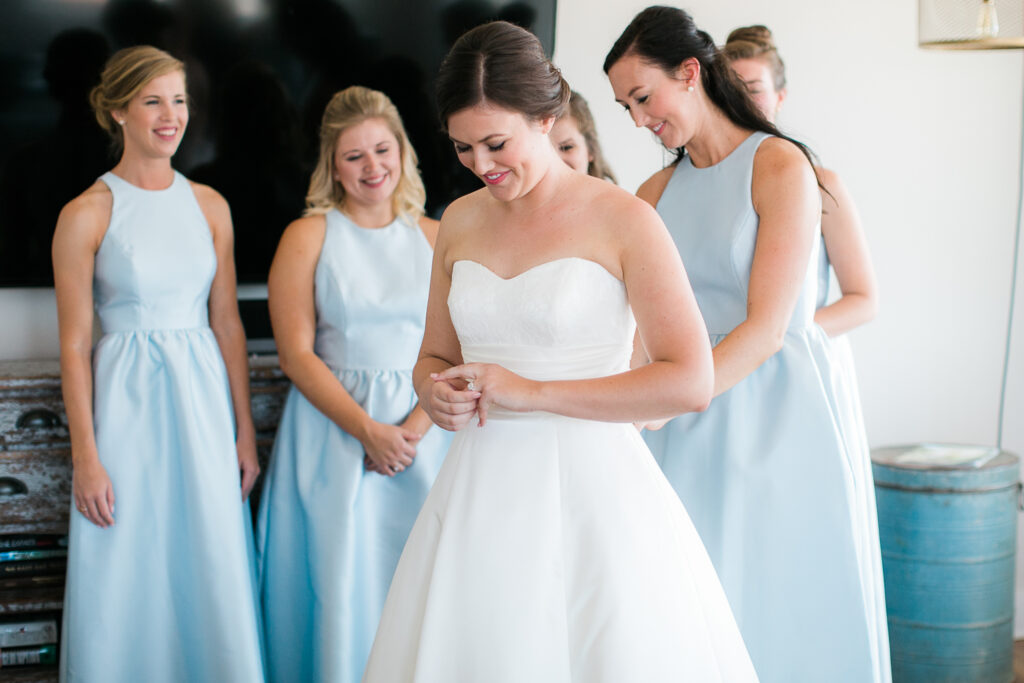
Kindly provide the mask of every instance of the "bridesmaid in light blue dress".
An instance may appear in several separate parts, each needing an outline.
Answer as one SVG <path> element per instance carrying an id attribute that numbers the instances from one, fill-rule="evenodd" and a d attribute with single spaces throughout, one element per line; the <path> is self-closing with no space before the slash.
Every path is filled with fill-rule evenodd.
<path id="1" fill-rule="evenodd" d="M 98 120 L 124 149 L 120 162 L 61 212 L 54 239 L 53 253 L 61 342 L 62 386 L 72 442 L 73 498 L 60 672 L 61 681 L 157 682 L 202 681 L 258 682 L 264 680 L 255 584 L 251 526 L 246 498 L 258 473 L 249 399 L 245 341 L 236 303 L 230 216 L 226 202 L 209 187 L 192 184 L 169 164 L 189 120 L 182 63 L 160 50 L 144 46 L 121 51 L 111 58 L 92 97 Z M 94 304 L 103 333 L 90 358 Z"/>
<path id="2" fill-rule="evenodd" d="M 311 181 L 306 215 L 286 228 L 268 280 L 271 316 L 282 369 L 294 383 L 285 407 L 265 481 L 258 526 L 262 602 L 267 619 L 268 680 L 354 683 L 360 680 L 396 564 L 410 530 L 439 469 L 450 439 L 418 407 L 411 374 L 422 338 L 437 222 L 423 216 L 424 191 L 413 152 L 395 107 L 384 94 L 355 85 L 334 95 L 325 112 L 321 129 L 321 156 Z"/>
<path id="3" fill-rule="evenodd" d="M 856 683 L 877 680 L 875 627 L 860 572 L 859 534 L 865 514 L 831 394 L 826 335 L 814 322 L 817 293 L 820 201 L 812 164 L 804 148 L 785 137 L 759 113 L 708 36 L 681 9 L 658 7 L 641 11 L 615 44 L 604 63 L 617 100 L 628 109 L 637 125 L 650 128 L 667 148 L 678 151 L 677 161 L 645 182 L 637 193 L 658 209 L 682 256 L 714 346 L 715 396 L 706 413 L 681 416 L 648 437 L 648 444 L 691 515 L 719 575 L 761 681 L 772 683 L 831 682 Z"/>
<path id="4" fill-rule="evenodd" d="M 818 294 L 814 319 L 827 335 L 819 348 L 828 353 L 821 366 L 830 370 L 827 384 L 848 453 L 860 515 L 856 536 L 860 569 L 872 633 L 873 655 L 876 666 L 875 683 L 885 683 L 891 679 L 888 633 L 874 486 L 869 449 L 862 413 L 852 352 L 846 333 L 872 319 L 877 309 L 878 291 L 864 232 L 852 197 L 837 174 L 829 169 L 817 167 L 816 172 L 823 189 L 820 193 L 823 207 L 818 265 Z M 722 52 L 744 84 L 753 101 L 768 121 L 774 123 L 787 93 L 785 69 L 768 27 L 758 25 L 738 28 L 730 33 Z M 841 291 L 835 301 L 829 302 L 829 288 L 833 269 Z"/>

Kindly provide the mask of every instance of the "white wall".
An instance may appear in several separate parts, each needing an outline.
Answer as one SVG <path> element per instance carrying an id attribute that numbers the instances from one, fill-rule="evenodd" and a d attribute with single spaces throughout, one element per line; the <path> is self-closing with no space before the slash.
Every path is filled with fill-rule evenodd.
<path id="1" fill-rule="evenodd" d="M 734 27 L 762 22 L 772 29 L 787 67 L 790 94 L 779 121 L 783 128 L 811 145 L 826 165 L 839 171 L 856 199 L 869 239 L 882 294 L 882 310 L 874 322 L 852 334 L 870 443 L 875 446 L 930 441 L 994 444 L 1008 309 L 1022 119 L 1022 64 L 1020 52 L 937 52 L 917 48 L 917 4 L 912 0 L 866 0 L 836 3 L 811 0 L 693 0 L 682 6 L 720 43 Z M 592 0 L 559 0 L 555 59 L 572 85 L 589 100 L 608 159 L 625 187 L 631 190 L 661 166 L 664 157 L 647 131 L 638 131 L 614 100 L 601 68 L 606 52 L 632 17 L 651 2 L 616 0 L 597 11 Z M 1024 286 L 1020 286 L 1004 447 L 1024 455 Z M 1024 636 L 1024 560 L 1018 558 L 1017 633 Z"/>
<path id="2" fill-rule="evenodd" d="M 865 0 L 836 3 L 813 0 L 695 0 L 684 6 L 720 42 L 734 26 L 763 22 L 772 28 L 788 68 L 790 95 L 779 123 L 813 146 L 826 165 L 839 170 L 857 201 L 871 246 L 882 293 L 882 310 L 876 321 L 853 334 L 869 438 L 873 445 L 936 441 L 994 444 L 999 387 L 1008 308 L 1022 118 L 1022 65 L 1020 52 L 934 52 L 918 49 L 915 0 Z M 649 3 L 632 0 L 559 0 L 555 59 L 574 88 L 585 94 L 595 115 L 605 152 L 624 186 L 631 190 L 662 165 L 665 156 L 646 131 L 635 130 L 628 116 L 615 104 L 601 67 L 605 53 L 634 14 Z M 57 357 L 55 312 L 52 291 L 0 289 L 0 359 Z M 1024 284 L 1019 289 L 1004 447 L 1024 455 Z M 1018 635 L 1024 634 L 1024 560 L 1018 558 Z"/>

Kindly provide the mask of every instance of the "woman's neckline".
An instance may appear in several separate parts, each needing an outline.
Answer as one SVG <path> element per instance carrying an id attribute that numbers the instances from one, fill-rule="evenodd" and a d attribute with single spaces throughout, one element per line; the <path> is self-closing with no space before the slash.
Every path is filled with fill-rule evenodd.
<path id="1" fill-rule="evenodd" d="M 143 187 L 136 184 L 119 175 L 112 170 L 108 171 L 107 173 L 123 183 L 136 190 L 143 192 L 156 193 L 165 192 L 171 189 L 176 183 L 178 179 L 178 173 L 172 169 L 172 173 L 171 182 L 165 187 L 152 189 Z"/>
<path id="2" fill-rule="evenodd" d="M 716 163 L 706 166 L 696 166 L 693 162 L 691 154 L 686 154 L 686 161 L 692 169 L 699 171 L 709 170 L 720 166 L 727 161 L 751 140 L 760 134 L 770 136 L 770 134 L 762 131 L 751 131 L 748 135 L 721 159 Z"/>
<path id="3" fill-rule="evenodd" d="M 558 264 L 565 262 L 581 262 L 584 264 L 589 264 L 599 269 L 617 282 L 621 283 L 623 282 L 604 267 L 604 266 L 595 260 L 579 256 L 565 256 L 556 258 L 533 265 L 509 277 L 504 277 L 486 265 L 473 259 L 466 258 L 456 259 L 453 263 L 453 267 L 460 263 L 466 263 L 473 264 L 481 268 L 503 282 L 511 282 L 522 278 L 535 271 Z"/>
<path id="4" fill-rule="evenodd" d="M 354 226 L 363 230 L 371 231 L 382 230 L 386 229 L 394 225 L 395 223 L 400 221 L 400 216 L 396 214 L 393 215 L 390 221 L 382 225 L 367 226 L 360 223 L 350 214 L 339 207 L 335 207 L 335 210 L 344 217 L 346 221 L 350 223 Z"/>

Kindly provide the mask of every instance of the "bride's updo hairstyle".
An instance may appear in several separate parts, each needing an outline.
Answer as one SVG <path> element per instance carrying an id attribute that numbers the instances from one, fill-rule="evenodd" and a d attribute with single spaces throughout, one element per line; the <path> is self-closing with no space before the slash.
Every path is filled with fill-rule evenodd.
<path id="1" fill-rule="evenodd" d="M 808 159 L 811 165 L 815 165 L 809 149 L 801 143 L 781 133 L 775 125 L 767 121 L 748 95 L 745 87 L 730 67 L 728 59 L 720 53 L 709 34 L 697 28 L 691 16 L 679 8 L 663 6 L 651 6 L 637 14 L 615 43 L 607 55 L 603 67 L 606 74 L 623 57 L 635 55 L 674 78 L 682 62 L 695 57 L 700 64 L 701 84 L 709 99 L 736 125 L 745 129 L 764 132 L 787 140 L 797 145 Z M 676 150 L 678 162 L 685 154 L 685 147 Z"/>
<path id="2" fill-rule="evenodd" d="M 560 72 L 547 58 L 537 37 L 528 31 L 506 21 L 494 21 L 474 28 L 462 35 L 454 44 L 440 67 L 436 88 L 440 120 L 446 131 L 449 117 L 462 110 L 483 103 L 487 103 L 523 114 L 528 119 L 537 121 L 560 116 L 565 110 L 571 91 Z"/>

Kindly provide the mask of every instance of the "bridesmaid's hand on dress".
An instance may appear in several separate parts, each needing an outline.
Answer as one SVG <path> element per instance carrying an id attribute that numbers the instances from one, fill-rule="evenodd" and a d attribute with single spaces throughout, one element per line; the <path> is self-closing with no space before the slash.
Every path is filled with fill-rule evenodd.
<path id="1" fill-rule="evenodd" d="M 438 383 L 461 379 L 466 382 L 467 388 L 480 395 L 476 403 L 476 411 L 479 417 L 479 425 L 483 426 L 486 422 L 488 408 L 492 405 L 518 412 L 533 410 L 533 400 L 538 383 L 524 378 L 496 364 L 484 363 L 469 363 L 452 367 L 435 376 Z"/>
<path id="2" fill-rule="evenodd" d="M 448 431 L 457 431 L 468 425 L 472 417 L 477 411 L 478 401 L 481 395 L 479 391 L 470 388 L 466 382 L 457 378 L 451 380 L 442 378 L 438 373 L 431 373 L 430 377 L 434 382 L 427 405 L 422 405 L 434 424 Z"/>
<path id="3" fill-rule="evenodd" d="M 77 463 L 73 466 L 73 499 L 78 510 L 84 517 L 97 526 L 104 528 L 114 525 L 114 495 L 111 481 L 105 469 L 97 457 L 93 457 Z"/>
<path id="4" fill-rule="evenodd" d="M 260 472 L 254 433 L 250 432 L 246 433 L 242 432 L 236 440 L 236 448 L 241 480 L 241 492 L 243 501 L 247 499 L 257 479 Z"/>
<path id="5" fill-rule="evenodd" d="M 368 469 L 386 476 L 393 476 L 412 464 L 412 460 L 416 454 L 415 444 L 420 440 L 421 435 L 409 429 L 399 426 L 386 424 L 370 420 L 364 428 L 364 435 L 360 440 L 363 445 L 366 459 L 372 464 Z"/>

